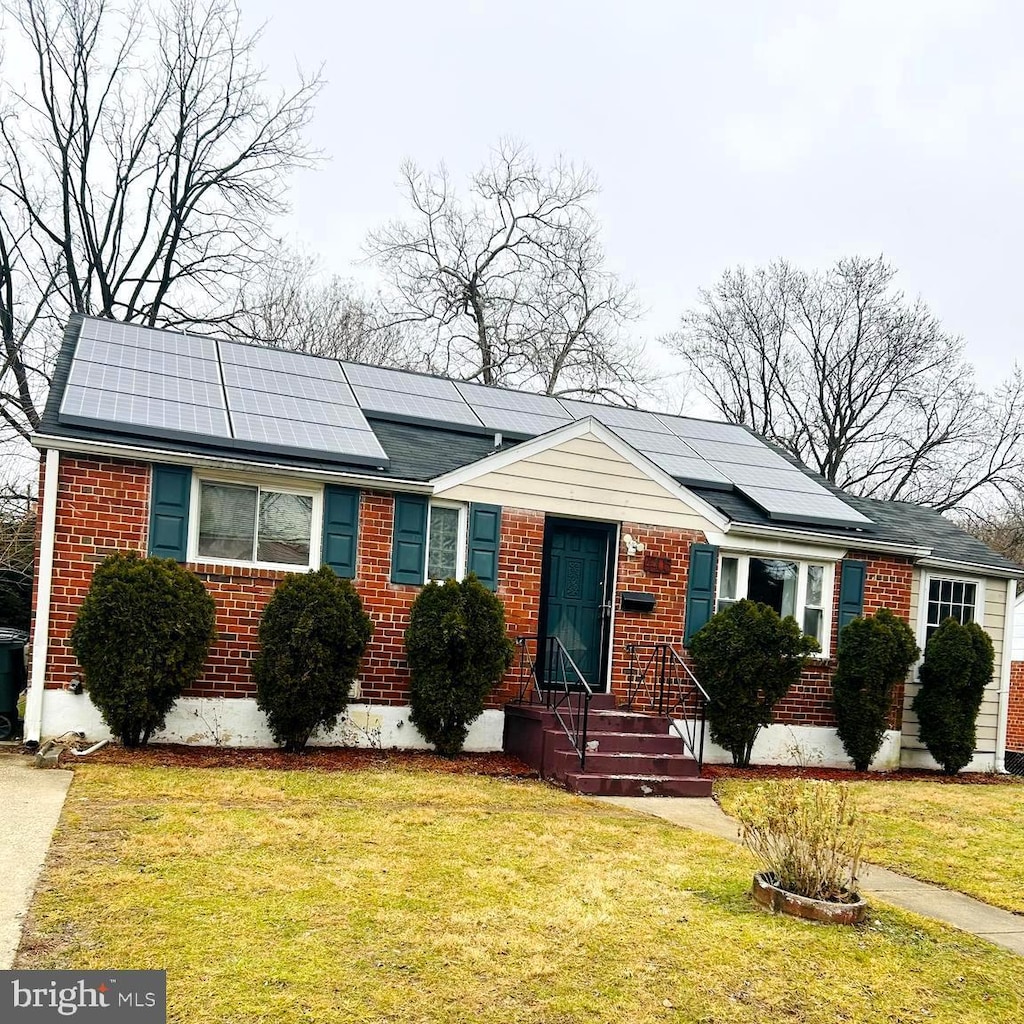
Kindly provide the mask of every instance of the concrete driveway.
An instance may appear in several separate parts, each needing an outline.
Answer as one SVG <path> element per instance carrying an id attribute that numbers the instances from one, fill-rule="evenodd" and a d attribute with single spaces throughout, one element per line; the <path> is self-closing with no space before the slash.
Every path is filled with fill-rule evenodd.
<path id="1" fill-rule="evenodd" d="M 14 752 L 0 752 L 0 806 L 4 812 L 4 820 L 0 828 L 3 838 L 0 848 L 0 876 L 5 882 L 0 888 L 0 969 L 10 969 L 20 940 L 22 928 L 73 774 L 67 770 L 33 768 L 33 758 Z"/>

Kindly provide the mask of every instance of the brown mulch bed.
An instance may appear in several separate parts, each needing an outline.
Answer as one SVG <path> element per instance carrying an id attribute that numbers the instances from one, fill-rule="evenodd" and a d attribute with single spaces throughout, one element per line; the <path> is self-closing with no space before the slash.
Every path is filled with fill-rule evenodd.
<path id="1" fill-rule="evenodd" d="M 880 771 L 858 772 L 853 770 L 812 767 L 772 766 L 751 766 L 747 768 L 738 768 L 731 765 L 714 765 L 704 764 L 702 776 L 713 779 L 739 779 L 760 781 L 799 778 L 816 780 L 852 782 L 856 781 L 879 782 L 923 781 L 962 785 L 1021 785 L 1024 781 L 1020 777 L 989 773 L 960 773 L 954 776 L 949 776 L 937 771 L 901 769 L 894 771 Z"/>
<path id="2" fill-rule="evenodd" d="M 500 778 L 526 779 L 537 777 L 537 772 L 513 756 L 502 753 L 464 753 L 450 759 L 430 752 L 389 750 L 385 751 L 357 748 L 311 748 L 298 755 L 275 749 L 199 747 L 177 744 L 153 745 L 137 749 L 128 749 L 112 743 L 85 758 L 78 758 L 66 750 L 60 757 L 60 767 L 71 768 L 85 763 L 186 768 L 231 768 L 341 772 L 387 767 L 407 768 L 444 774 L 469 774 Z"/>

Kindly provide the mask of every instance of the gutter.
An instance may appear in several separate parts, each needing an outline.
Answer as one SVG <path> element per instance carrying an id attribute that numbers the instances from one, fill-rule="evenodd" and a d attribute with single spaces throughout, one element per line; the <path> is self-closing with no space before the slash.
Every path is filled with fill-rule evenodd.
<path id="1" fill-rule="evenodd" d="M 26 702 L 24 737 L 27 745 L 38 745 L 41 732 L 44 690 L 48 658 L 50 613 L 51 605 L 60 454 L 54 447 L 46 450 L 44 489 L 41 526 L 39 566 L 36 582 L 36 604 L 31 645 L 32 670 Z"/>
<path id="2" fill-rule="evenodd" d="M 857 536 L 846 537 L 816 533 L 804 530 L 749 524 L 733 521 L 725 533 L 744 536 L 788 539 L 818 545 L 905 555 L 919 560 L 931 554 L 932 548 L 895 542 L 876 540 L 867 537 Z"/>
<path id="3" fill-rule="evenodd" d="M 1008 578 L 1006 585 L 1006 610 L 1004 616 L 1004 630 L 1001 656 L 999 697 L 997 711 L 997 726 L 994 771 L 1005 772 L 1006 736 L 1008 722 L 1011 679 L 1012 648 L 1014 640 L 1014 625 L 1016 605 L 1016 581 Z"/>
<path id="4" fill-rule="evenodd" d="M 193 466 L 199 464 L 217 469 L 231 469 L 244 468 L 263 474 L 278 474 L 319 481 L 341 481 L 368 489 L 397 491 L 425 494 L 433 494 L 433 485 L 428 482 L 383 477 L 340 471 L 307 469 L 284 463 L 265 462 L 221 457 L 189 452 L 174 452 L 163 449 L 81 439 L 70 439 L 52 435 L 36 434 L 30 439 L 34 447 L 46 450 L 99 455 L 125 459 L 140 459 L 144 461 Z"/>
<path id="5" fill-rule="evenodd" d="M 1024 568 L 1012 569 L 1002 566 L 995 566 L 977 563 L 973 563 L 937 557 L 927 557 L 921 560 L 920 565 L 924 567 L 959 571 L 971 575 L 1005 578 L 1012 581 L 1024 577 Z"/>

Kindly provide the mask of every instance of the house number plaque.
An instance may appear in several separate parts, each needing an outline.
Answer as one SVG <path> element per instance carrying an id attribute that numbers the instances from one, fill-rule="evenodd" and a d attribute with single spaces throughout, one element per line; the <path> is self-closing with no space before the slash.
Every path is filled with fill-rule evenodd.
<path id="1" fill-rule="evenodd" d="M 654 575 L 665 575 L 671 572 L 672 568 L 672 560 L 670 557 L 652 553 L 650 554 L 645 554 L 643 561 L 643 568 L 646 573 Z"/>

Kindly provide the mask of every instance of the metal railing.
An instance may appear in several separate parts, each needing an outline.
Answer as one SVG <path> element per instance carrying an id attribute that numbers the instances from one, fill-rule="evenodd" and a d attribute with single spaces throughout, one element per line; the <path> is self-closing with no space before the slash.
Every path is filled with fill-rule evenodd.
<path id="1" fill-rule="evenodd" d="M 586 762 L 588 720 L 593 691 L 572 657 L 557 637 L 552 636 L 544 638 L 517 636 L 514 641 L 519 648 L 520 686 L 516 703 L 541 705 L 553 712 L 557 721 L 568 738 L 579 761 L 580 771 L 584 771 Z M 528 646 L 534 644 L 534 656 L 530 656 Z"/>
<path id="2" fill-rule="evenodd" d="M 627 672 L 627 690 L 624 707 L 630 710 L 651 712 L 668 718 L 670 725 L 683 741 L 685 748 L 697 763 L 698 772 L 702 769 L 706 724 L 706 715 L 710 697 L 677 650 L 669 643 L 628 644 L 625 649 L 629 655 L 629 666 Z"/>

